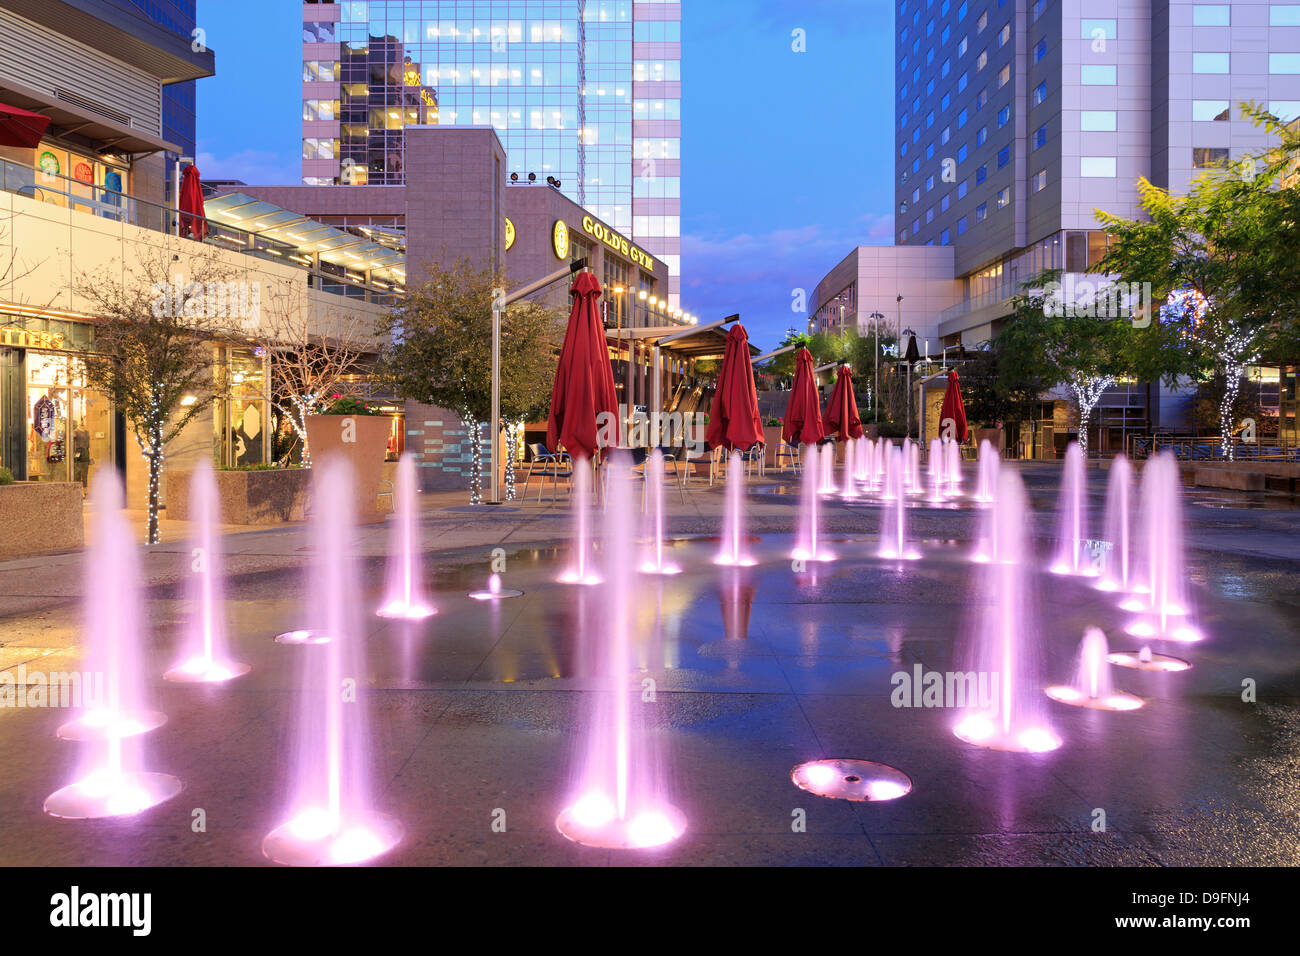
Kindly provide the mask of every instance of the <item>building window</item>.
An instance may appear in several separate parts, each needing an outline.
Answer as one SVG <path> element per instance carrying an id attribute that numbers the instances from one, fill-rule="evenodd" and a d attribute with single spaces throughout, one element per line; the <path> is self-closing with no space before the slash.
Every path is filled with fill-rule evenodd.
<path id="1" fill-rule="evenodd" d="M 940 75 L 942 77 L 946 77 L 950 73 L 951 67 L 951 58 L 949 57 L 944 60 L 941 66 Z"/>
<path id="2" fill-rule="evenodd" d="M 1272 5 L 1270 9 L 1269 26 L 1300 26 L 1300 5 Z"/>
<path id="3" fill-rule="evenodd" d="M 1193 10 L 1193 26 L 1228 26 L 1230 22 L 1230 7 L 1226 5 L 1194 5 Z"/>
<path id="4" fill-rule="evenodd" d="M 986 217 L 987 213 L 987 203 L 982 203 L 976 207 L 975 214 L 976 223 L 983 221 Z"/>
<path id="5" fill-rule="evenodd" d="M 978 72 L 986 66 L 988 61 L 987 48 L 978 55 L 976 63 L 976 72 Z"/>
<path id="6" fill-rule="evenodd" d="M 1229 152 L 1227 148 L 1196 147 L 1192 148 L 1192 164 L 1194 169 L 1206 169 L 1224 164 L 1228 160 Z"/>
<path id="7" fill-rule="evenodd" d="M 968 72 L 963 72 L 959 77 L 957 83 L 957 90 L 960 94 L 966 88 L 968 81 Z"/>
<path id="8" fill-rule="evenodd" d="M 1044 80 L 1033 90 L 1032 105 L 1036 106 L 1045 100 L 1047 93 L 1047 85 Z"/>
<path id="9" fill-rule="evenodd" d="M 899 152 L 900 158 L 905 157 L 907 153 L 908 148 L 908 144 L 905 142 L 899 146 Z"/>
<path id="10" fill-rule="evenodd" d="M 968 11 L 968 3 L 964 0 L 959 6 L 956 19 L 959 22 L 963 21 Z"/>
<path id="11" fill-rule="evenodd" d="M 1230 72 L 1230 53 L 1223 53 L 1192 53 L 1192 60 L 1193 73 L 1200 74 L 1226 74 Z M 1273 55 L 1270 55 L 1270 72 L 1272 72 L 1272 63 Z"/>
<path id="12" fill-rule="evenodd" d="M 988 96 L 987 87 L 978 93 L 976 97 L 975 104 L 976 110 L 980 109 L 986 104 Z"/>
<path id="13" fill-rule="evenodd" d="M 934 142 L 927 143 L 925 154 L 927 160 L 931 159 L 934 154 Z"/>
<path id="14" fill-rule="evenodd" d="M 987 164 L 982 164 L 976 171 L 975 177 L 976 185 L 982 184 L 987 179 Z"/>
<path id="15" fill-rule="evenodd" d="M 1082 85 L 1117 85 L 1117 67 L 1113 65 L 1081 65 L 1080 81 Z M 1193 54 L 1197 56 L 1201 54 Z"/>
<path id="16" fill-rule="evenodd" d="M 943 145 L 949 143 L 951 128 L 949 125 L 942 130 L 940 138 L 940 144 Z"/>
<path id="17" fill-rule="evenodd" d="M 1084 178 L 1114 178 L 1116 174 L 1116 157 L 1080 157 L 1080 176 Z"/>
<path id="18" fill-rule="evenodd" d="M 977 132 L 975 141 L 975 145 L 978 147 L 983 145 L 987 139 L 987 126 L 981 128 Z"/>
<path id="19" fill-rule="evenodd" d="M 935 87 L 935 81 L 933 77 L 927 82 L 926 91 L 927 96 L 931 95 L 934 91 Z"/>
<path id="20" fill-rule="evenodd" d="M 950 233 L 949 229 L 945 229 L 941 231 L 940 242 L 941 245 L 948 245 L 950 242 Z"/>
<path id="21" fill-rule="evenodd" d="M 940 205 L 940 212 L 946 212 L 950 204 L 951 194 L 946 194 L 941 198 Z"/>
<path id="22" fill-rule="evenodd" d="M 1278 117 L 1281 122 L 1285 123 L 1289 123 L 1300 117 L 1300 101 L 1270 101 L 1268 105 L 1269 112 Z"/>
<path id="23" fill-rule="evenodd" d="M 1046 188 L 1047 180 L 1047 171 L 1044 169 L 1037 172 L 1033 178 L 1033 189 L 1035 193 L 1041 191 Z"/>
<path id="24" fill-rule="evenodd" d="M 1011 30 L 1010 24 L 1004 25 L 999 34 L 998 43 L 999 49 L 1010 40 Z"/>
<path id="25" fill-rule="evenodd" d="M 905 112 L 900 116 L 899 126 L 900 130 L 905 129 L 907 125 L 909 114 Z"/>
<path id="26" fill-rule="evenodd" d="M 957 127 L 959 130 L 964 127 L 968 119 L 968 111 L 964 107 L 959 113 L 957 119 Z"/>
<path id="27" fill-rule="evenodd" d="M 951 93 L 947 92 L 941 97 L 941 110 L 945 111 L 949 108 L 951 100 Z"/>
<path id="28" fill-rule="evenodd" d="M 1085 131 L 1115 131 L 1117 127 L 1117 111 L 1081 111 L 1081 123 L 1080 130 Z"/>
<path id="29" fill-rule="evenodd" d="M 962 144 L 959 148 L 957 154 L 957 160 L 959 164 L 967 159 L 968 152 L 968 148 L 966 144 Z"/>
<path id="30" fill-rule="evenodd" d="M 1081 19 L 1081 39 L 1116 39 L 1116 19 Z"/>
<path id="31" fill-rule="evenodd" d="M 1040 61 L 1046 56 L 1047 50 L 1046 41 L 1044 37 L 1037 42 L 1034 49 L 1033 62 L 1036 63 Z"/>
<path id="32" fill-rule="evenodd" d="M 959 218 L 956 225 L 956 229 L 958 236 L 962 235 L 966 231 L 968 222 L 967 217 L 964 216 Z"/>
<path id="33" fill-rule="evenodd" d="M 958 185 L 957 190 L 957 198 L 959 199 L 964 198 L 967 192 L 967 180 L 963 179 Z"/>
<path id="34" fill-rule="evenodd" d="M 927 176 L 925 183 L 925 189 L 927 192 L 932 190 L 934 185 L 934 179 L 933 175 L 929 175 L 931 176 Z"/>
<path id="35" fill-rule="evenodd" d="M 1192 104 L 1192 121 L 1227 121 L 1230 117 L 1230 102 L 1225 100 L 1194 100 Z"/>
<path id="36" fill-rule="evenodd" d="M 1046 123 L 1034 131 L 1032 142 L 1032 150 L 1036 150 L 1046 145 L 1047 133 Z"/>
<path id="37" fill-rule="evenodd" d="M 986 28 L 988 20 L 988 14 L 986 10 L 980 14 L 976 24 L 977 34 L 981 32 Z"/>
<path id="38" fill-rule="evenodd" d="M 941 34 L 941 45 L 946 45 L 950 37 L 950 27 L 945 26 Z"/>
<path id="39" fill-rule="evenodd" d="M 997 153 L 997 166 L 999 169 L 1003 168 L 1009 163 L 1011 151 L 1011 146 L 1006 146 Z"/>
<path id="40" fill-rule="evenodd" d="M 920 164 L 920 158 L 918 157 L 914 159 L 912 166 L 912 170 L 915 174 L 915 172 L 919 172 Z"/>
<path id="41" fill-rule="evenodd" d="M 1009 204 L 1010 198 L 1009 187 L 1005 187 L 998 191 L 996 199 L 997 208 L 1002 208 Z"/>
<path id="42" fill-rule="evenodd" d="M 958 57 L 964 56 L 968 49 L 968 38 L 964 35 L 958 45 Z"/>
<path id="43" fill-rule="evenodd" d="M 919 126 L 913 130 L 911 140 L 913 144 L 919 143 L 920 128 Z"/>
<path id="44" fill-rule="evenodd" d="M 928 20 L 926 27 L 926 37 L 932 35 L 935 28 L 936 23 L 933 17 Z"/>
<path id="45" fill-rule="evenodd" d="M 925 220 L 927 224 L 931 223 L 933 221 L 935 213 L 935 208 L 932 206 L 927 209 L 925 216 Z"/>
<path id="46" fill-rule="evenodd" d="M 1006 65 L 999 71 L 997 85 L 999 89 L 1006 85 L 1009 81 L 1011 73 L 1011 69 L 1010 64 Z"/>
<path id="47" fill-rule="evenodd" d="M 927 52 L 926 57 L 926 65 L 929 66 L 933 61 L 935 54 L 934 48 L 930 48 Z"/>
<path id="48" fill-rule="evenodd" d="M 1300 53 L 1269 53 L 1269 73 L 1274 74 L 1295 74 L 1300 73 Z"/>
<path id="49" fill-rule="evenodd" d="M 913 219 L 911 230 L 913 235 L 918 234 L 920 227 L 920 222 L 919 218 L 914 220 Z"/>
<path id="50" fill-rule="evenodd" d="M 1031 9 L 1031 22 L 1036 21 L 1042 14 L 1045 10 L 1046 6 L 1046 0 L 1035 0 Z"/>
<path id="51" fill-rule="evenodd" d="M 920 197 L 920 187 L 915 187 L 912 194 L 912 199 L 913 203 L 918 202 Z"/>
<path id="52" fill-rule="evenodd" d="M 935 119 L 935 114 L 933 110 L 928 112 L 926 117 L 925 126 L 928 130 L 933 124 Z"/>
<path id="53" fill-rule="evenodd" d="M 1008 105 L 999 110 L 997 117 L 997 127 L 1001 128 L 1009 122 L 1011 110 L 1010 106 Z"/>

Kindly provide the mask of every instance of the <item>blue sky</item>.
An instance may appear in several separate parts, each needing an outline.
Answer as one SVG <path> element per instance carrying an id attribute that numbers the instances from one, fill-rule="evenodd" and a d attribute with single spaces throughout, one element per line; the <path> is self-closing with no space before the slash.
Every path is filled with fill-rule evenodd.
<path id="1" fill-rule="evenodd" d="M 893 45 L 891 5 L 883 0 L 685 0 L 683 31 L 683 307 L 707 320 L 739 311 L 755 345 L 771 347 L 792 324 L 802 328 L 807 316 L 792 312 L 793 290 L 811 288 L 857 244 L 889 244 L 892 233 L 892 137 Z M 206 178 L 238 178 L 251 183 L 296 183 L 300 174 L 300 4 L 294 0 L 199 0 L 199 22 L 217 56 L 217 75 L 198 84 L 198 166 Z M 794 30 L 804 31 L 807 52 L 793 52 Z"/>

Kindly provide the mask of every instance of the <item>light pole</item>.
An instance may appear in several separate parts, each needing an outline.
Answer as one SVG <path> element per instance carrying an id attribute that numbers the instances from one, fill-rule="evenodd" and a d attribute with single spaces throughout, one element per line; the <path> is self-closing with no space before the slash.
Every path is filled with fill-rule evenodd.
<path id="1" fill-rule="evenodd" d="M 879 357 L 880 353 L 879 332 L 879 322 L 885 317 L 880 311 L 874 311 L 868 316 L 874 320 L 873 344 L 874 360 L 874 382 L 873 403 L 875 407 L 875 422 L 879 423 Z"/>
<path id="2" fill-rule="evenodd" d="M 492 306 L 491 402 L 490 446 L 491 484 L 490 505 L 499 505 L 499 462 L 498 433 L 500 414 L 500 366 L 501 316 L 506 306 L 541 290 L 552 283 L 574 275 L 587 266 L 587 259 L 581 258 L 547 276 L 508 294 L 494 295 Z M 478 435 L 472 438 L 478 442 Z"/>
<path id="3" fill-rule="evenodd" d="M 911 413 L 912 403 L 911 380 L 912 362 L 904 350 L 904 358 L 907 370 L 906 381 L 907 394 L 905 435 L 910 436 Z M 901 338 L 903 335 L 914 336 L 915 332 L 909 328 L 900 332 L 899 344 L 901 348 Z M 901 303 L 902 297 L 900 294 L 899 301 Z"/>

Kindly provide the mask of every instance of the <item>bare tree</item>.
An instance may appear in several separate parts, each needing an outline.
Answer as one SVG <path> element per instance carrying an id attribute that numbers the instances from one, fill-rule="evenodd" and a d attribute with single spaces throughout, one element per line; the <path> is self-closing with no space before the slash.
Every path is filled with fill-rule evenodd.
<path id="1" fill-rule="evenodd" d="M 232 279 L 232 274 L 210 257 L 190 257 L 185 263 L 185 274 L 172 258 L 160 252 L 143 255 L 129 268 L 111 264 L 81 275 L 73 285 L 100 321 L 95 327 L 94 349 L 84 357 L 88 384 L 106 393 L 131 426 L 149 469 L 147 544 L 158 543 L 158 507 L 166 446 L 214 400 L 212 340 L 237 331 L 258 308 L 258 285 Z"/>
<path id="2" fill-rule="evenodd" d="M 339 395 L 350 396 L 355 389 L 350 379 L 368 367 L 367 355 L 377 352 L 379 341 L 374 335 L 373 320 L 356 311 L 331 307 L 321 316 L 313 316 L 306 288 L 294 284 L 269 295 L 263 305 L 259 339 L 271 355 L 268 402 L 288 422 L 303 449 L 303 465 L 311 466 L 306 420 Z"/>

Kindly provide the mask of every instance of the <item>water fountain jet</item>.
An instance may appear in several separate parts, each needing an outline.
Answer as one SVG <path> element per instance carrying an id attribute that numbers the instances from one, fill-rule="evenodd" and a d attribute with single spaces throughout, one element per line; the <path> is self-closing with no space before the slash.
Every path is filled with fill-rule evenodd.
<path id="1" fill-rule="evenodd" d="M 1114 689 L 1109 672 L 1109 649 L 1105 634 L 1097 627 L 1088 627 L 1080 644 L 1075 675 L 1072 683 L 1068 685 L 1056 685 L 1046 688 L 1046 695 L 1061 703 L 1093 709 L 1116 711 L 1129 711 L 1141 708 L 1145 701 L 1134 695 Z"/>
<path id="2" fill-rule="evenodd" d="M 407 453 L 398 461 L 394 485 L 394 513 L 396 520 L 389 548 L 388 576 L 384 603 L 377 612 L 380 617 L 410 620 L 423 620 L 437 612 L 424 595 L 419 529 L 418 486 L 414 458 Z"/>
<path id="3" fill-rule="evenodd" d="M 740 453 L 732 450 L 727 468 L 725 512 L 722 533 L 721 549 L 715 559 L 715 564 L 737 566 L 752 566 L 757 562 L 744 551 L 744 520 L 745 478 L 743 462 Z"/>

